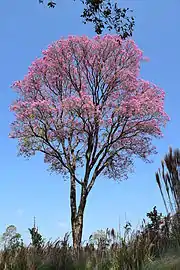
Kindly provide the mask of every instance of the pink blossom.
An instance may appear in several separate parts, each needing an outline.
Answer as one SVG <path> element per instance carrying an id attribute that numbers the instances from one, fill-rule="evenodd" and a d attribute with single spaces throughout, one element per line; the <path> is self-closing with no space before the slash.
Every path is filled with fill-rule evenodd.
<path id="1" fill-rule="evenodd" d="M 67 168 L 62 167 L 69 162 L 67 150 L 70 140 L 76 154 L 77 163 L 84 158 L 91 137 L 93 140 L 94 158 L 101 148 L 110 144 L 108 153 L 121 149 L 119 154 L 121 158 L 114 157 L 114 166 L 117 177 L 122 175 L 131 164 L 134 155 L 146 159 L 151 154 L 156 152 L 151 143 L 153 137 L 160 138 L 162 134 L 161 129 L 170 120 L 164 109 L 164 100 L 165 94 L 162 89 L 150 82 L 140 78 L 140 62 L 147 59 L 132 39 L 122 40 L 118 35 L 106 35 L 102 37 L 98 36 L 93 38 L 70 36 L 66 39 L 61 39 L 55 42 L 42 52 L 42 57 L 36 59 L 29 68 L 28 72 L 22 80 L 14 82 L 12 87 L 18 94 L 18 98 L 9 108 L 15 113 L 15 120 L 11 127 L 11 137 L 19 139 L 20 153 L 27 155 L 32 155 L 37 151 L 45 152 L 45 162 L 58 171 L 64 172 Z M 105 169 L 104 174 L 111 173 L 109 171 Z"/>

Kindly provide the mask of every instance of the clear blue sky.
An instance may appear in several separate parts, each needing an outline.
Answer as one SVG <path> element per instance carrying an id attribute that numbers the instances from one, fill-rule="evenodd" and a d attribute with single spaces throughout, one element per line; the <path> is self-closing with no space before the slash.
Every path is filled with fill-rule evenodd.
<path id="1" fill-rule="evenodd" d="M 1 2 L 0 15 L 0 72 L 1 76 L 0 107 L 0 144 L 1 148 L 0 163 L 1 179 L 0 212 L 0 232 L 2 233 L 8 224 L 14 224 L 27 242 L 28 238 L 27 228 L 32 226 L 33 216 L 36 216 L 40 231 L 47 238 L 55 239 L 70 230 L 69 187 L 68 182 L 63 181 L 61 175 L 50 175 L 43 162 L 43 158 L 39 155 L 27 161 L 22 157 L 17 157 L 17 141 L 7 138 L 10 130 L 9 123 L 13 120 L 13 116 L 9 111 L 9 107 L 15 95 L 10 88 L 11 83 L 15 80 L 23 78 L 30 64 L 36 57 L 41 55 L 41 50 L 46 48 L 48 44 L 62 37 L 66 37 L 70 34 L 77 35 L 86 34 L 91 37 L 94 33 L 91 25 L 82 25 L 80 15 L 82 7 L 77 0 L 74 4 L 73 0 L 57 0 L 58 4 L 55 9 L 48 9 L 38 4 L 37 0 L 26 1 L 20 0 L 13 1 L 9 0 Z M 145 164 L 137 159 L 135 163 L 135 173 L 129 176 L 128 180 L 118 184 L 110 180 L 100 177 L 90 195 L 85 213 L 84 240 L 93 232 L 102 228 L 118 228 L 119 216 L 122 226 L 125 221 L 125 216 L 135 226 L 141 221 L 147 211 L 151 210 L 154 205 L 158 206 L 159 210 L 164 211 L 164 207 L 155 180 L 155 171 L 160 167 L 160 162 L 170 145 L 175 148 L 179 146 L 180 122 L 179 118 L 180 112 L 179 102 L 180 98 L 179 84 L 180 70 L 179 66 L 180 60 L 180 37 L 179 33 L 180 19 L 179 13 L 180 7 L 179 0 L 168 1 L 160 0 L 134 0 L 122 2 L 124 6 L 133 8 L 136 18 L 136 24 L 134 36 L 135 40 L 146 56 L 150 57 L 151 61 L 142 65 L 141 73 L 143 78 L 153 82 L 164 88 L 166 93 L 165 108 L 171 119 L 165 130 L 163 139 L 154 141 L 158 151 L 153 164 Z"/>

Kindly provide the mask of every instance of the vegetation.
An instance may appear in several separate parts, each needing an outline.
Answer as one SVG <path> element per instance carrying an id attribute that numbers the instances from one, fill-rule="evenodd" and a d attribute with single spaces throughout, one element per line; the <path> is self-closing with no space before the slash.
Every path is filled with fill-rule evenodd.
<path id="1" fill-rule="evenodd" d="M 162 167 L 156 174 L 156 179 L 167 213 L 166 217 L 158 212 L 156 206 L 147 214 L 148 222 L 144 219 L 139 229 L 134 231 L 130 223 L 126 222 L 123 235 L 113 229 L 100 230 L 92 234 L 87 242 L 82 245 L 83 216 L 88 196 L 98 176 L 102 173 L 112 179 L 120 180 L 127 176 L 133 164 L 133 156 L 137 156 L 146 161 L 151 153 L 155 153 L 154 148 L 151 144 L 152 137 L 162 137 L 161 128 L 169 119 L 164 110 L 164 93 L 156 86 L 139 78 L 139 64 L 143 59 L 142 54 L 133 41 L 125 39 L 132 36 L 135 21 L 133 16 L 128 16 L 129 8 L 120 8 L 109 0 L 80 0 L 84 7 L 82 15 L 83 23 L 93 23 L 95 31 L 98 35 L 95 39 L 91 40 L 85 37 L 71 37 L 66 40 L 59 40 L 43 52 L 43 58 L 39 59 L 33 63 L 24 79 L 13 84 L 14 89 L 18 91 L 19 97 L 13 104 L 11 108 L 15 113 L 16 119 L 12 124 L 11 137 L 19 140 L 19 154 L 29 157 L 39 151 L 45 155 L 45 162 L 49 164 L 51 170 L 69 177 L 70 183 L 70 199 L 73 248 L 69 243 L 70 234 L 65 234 L 64 239 L 45 242 L 34 221 L 34 226 L 28 229 L 31 236 L 31 243 L 27 247 L 14 225 L 8 226 L 1 238 L 2 248 L 0 252 L 0 269 L 17 270 L 49 270 L 88 269 L 133 270 L 180 269 L 180 176 L 179 172 L 180 164 L 180 150 L 170 148 L 162 163 Z M 82 179 L 77 178 L 77 167 L 85 165 L 85 174 Z M 114 30 L 117 35 L 100 37 L 105 29 Z M 77 184 L 81 187 L 80 201 L 78 205 L 76 198 Z M 46 3 L 49 8 L 56 8 L 56 2 L 50 0 Z M 44 0 L 38 2 L 44 4 Z"/>
<path id="2" fill-rule="evenodd" d="M 22 242 L 15 246 L 4 247 L 0 254 L 0 269 L 5 269 L 12 270 L 16 269 L 29 270 L 35 269 L 40 270 L 56 270 L 67 269 L 71 270 L 76 269 L 101 269 L 114 270 L 119 269 L 123 270 L 170 269 L 180 269 L 178 268 L 171 268 L 180 266 L 179 253 L 180 234 L 179 236 L 180 224 L 176 218 L 170 218 L 170 216 L 163 217 L 161 213 L 158 213 L 156 207 L 149 213 L 147 213 L 148 221 L 147 223 L 144 219 L 141 226 L 138 231 L 132 231 L 131 224 L 127 223 L 124 228 L 124 233 L 123 237 L 120 236 L 120 232 L 115 232 L 114 229 L 103 231 L 99 231 L 91 235 L 87 243 L 81 247 L 78 258 L 76 257 L 73 248 L 68 244 L 69 234 L 66 234 L 63 240 L 56 240 L 54 243 L 49 241 L 46 243 L 42 241 L 42 237 L 38 231 L 38 235 L 41 237 L 37 237 L 35 242 L 33 237 L 30 246 L 25 246 Z M 38 230 L 34 227 L 30 231 L 31 233 L 34 229 Z"/>
<path id="3" fill-rule="evenodd" d="M 17 270 L 62 270 L 77 270 L 91 269 L 131 270 L 165 270 L 179 269 L 180 265 L 180 220 L 178 204 L 175 205 L 173 215 L 169 213 L 165 216 L 158 212 L 156 206 L 150 212 L 146 214 L 147 220 L 144 219 L 140 227 L 137 231 L 132 230 L 131 224 L 128 221 L 124 227 L 123 237 L 121 232 L 117 232 L 113 229 L 101 230 L 94 233 L 90 236 L 88 241 L 81 245 L 78 256 L 74 249 L 70 246 L 69 241 L 70 234 L 66 233 L 63 240 L 58 239 L 54 242 L 48 241 L 46 243 L 36 226 L 35 217 L 33 227 L 29 231 L 31 235 L 31 242 L 28 247 L 24 244 L 21 236 L 14 225 L 8 226 L 1 238 L 2 248 L 0 252 L 0 269 Z M 177 149 L 173 152 L 171 147 L 162 164 L 166 161 L 167 171 L 165 174 L 165 167 L 163 165 L 163 180 L 169 173 L 172 181 L 171 192 L 175 193 L 175 184 L 177 188 L 177 183 L 179 175 L 176 173 L 179 166 L 179 150 Z M 163 187 L 159 181 L 160 181 L 156 173 L 156 179 L 161 192 L 164 196 Z M 163 196 L 163 199 L 166 203 L 166 207 L 172 204 L 172 201 L 168 201 L 167 197 Z M 178 194 L 176 188 L 176 194 L 173 198 L 178 202 Z M 167 193 L 167 184 L 165 187 Z"/>
<path id="4" fill-rule="evenodd" d="M 112 4 L 112 0 L 80 0 L 84 7 L 83 13 L 82 13 L 81 17 L 83 18 L 83 22 L 84 24 L 89 23 L 89 22 L 94 24 L 95 32 L 98 34 L 102 34 L 103 30 L 106 29 L 110 31 L 113 30 L 122 38 L 124 39 L 128 37 L 132 36 L 133 31 L 134 29 L 135 21 L 134 17 L 129 15 L 133 11 L 128 8 L 119 8 L 117 3 Z M 48 0 L 50 1 L 39 0 L 39 3 L 43 4 L 45 2 L 49 8 L 55 8 L 56 4 L 56 1 Z"/>
<path id="5" fill-rule="evenodd" d="M 159 170 L 156 174 L 156 180 L 162 196 L 165 207 L 167 212 L 178 212 L 180 209 L 180 149 L 175 149 L 174 152 L 170 146 L 169 151 L 170 152 L 166 154 L 163 161 L 161 163 L 162 167 L 161 171 L 159 168 Z M 165 193 L 164 195 L 163 191 L 165 187 L 165 192 L 167 196 L 167 198 L 165 198 Z M 168 198 L 168 202 L 169 204 L 168 206 L 166 202 Z"/>
<path id="6" fill-rule="evenodd" d="M 74 248 L 79 249 L 81 244 L 84 213 L 89 195 L 97 179 L 101 175 L 107 176 L 109 179 L 120 180 L 126 179 L 128 174 L 132 170 L 134 157 L 141 158 L 144 162 L 149 162 L 149 155 L 156 153 L 155 148 L 152 144 L 152 138 L 162 138 L 162 127 L 166 125 L 169 118 L 164 111 L 164 92 L 156 85 L 139 77 L 140 71 L 140 63 L 143 59 L 143 53 L 132 40 L 123 40 L 118 36 L 107 35 L 103 37 L 97 36 L 92 39 L 84 36 L 80 37 L 69 37 L 65 39 L 61 39 L 49 46 L 47 50 L 43 51 L 43 57 L 35 60 L 29 68 L 28 73 L 23 80 L 14 82 L 13 88 L 19 95 L 10 108 L 16 114 L 12 126 L 10 137 L 18 139 L 19 154 L 25 157 L 31 157 L 39 152 L 43 154 L 44 160 L 49 166 L 50 170 L 63 176 L 70 181 L 70 201 L 72 234 Z M 80 167 L 84 168 L 83 176 L 79 177 L 78 171 Z M 77 186 L 80 186 L 80 200 L 77 199 Z"/>

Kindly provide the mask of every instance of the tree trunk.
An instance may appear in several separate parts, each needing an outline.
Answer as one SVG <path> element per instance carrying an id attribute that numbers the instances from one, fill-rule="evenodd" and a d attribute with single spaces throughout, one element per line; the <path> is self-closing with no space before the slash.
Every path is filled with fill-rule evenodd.
<path id="1" fill-rule="evenodd" d="M 74 250 L 78 252 L 81 246 L 82 235 L 83 225 L 83 216 L 77 215 L 75 219 L 71 219 L 72 233 L 73 242 L 73 246 Z"/>
<path id="2" fill-rule="evenodd" d="M 78 209 L 77 210 L 76 197 L 76 182 L 74 177 L 72 175 L 71 177 L 71 182 L 70 197 L 71 215 L 71 222 L 72 232 L 73 244 L 73 248 L 78 252 L 81 246 L 82 234 L 83 228 L 83 224 L 84 210 L 86 205 L 87 195 L 88 195 L 86 187 L 83 185 L 81 189 L 81 194 L 80 201 Z"/>

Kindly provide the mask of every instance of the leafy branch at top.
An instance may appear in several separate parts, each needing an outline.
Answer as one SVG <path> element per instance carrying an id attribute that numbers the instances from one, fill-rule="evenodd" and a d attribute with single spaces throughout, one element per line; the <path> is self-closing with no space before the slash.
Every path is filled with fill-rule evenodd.
<path id="1" fill-rule="evenodd" d="M 133 32 L 135 23 L 134 17 L 127 14 L 132 12 L 133 11 L 128 8 L 119 8 L 116 2 L 113 5 L 111 0 L 80 0 L 84 6 L 83 14 L 82 12 L 81 16 L 83 19 L 83 23 L 85 24 L 89 22 L 93 23 L 94 25 L 95 32 L 98 34 L 102 34 L 104 29 L 108 29 L 110 31 L 114 30 L 117 34 L 118 34 L 124 39 L 131 36 Z M 48 1 L 47 6 L 50 8 L 55 8 L 56 4 L 56 2 L 52 1 Z M 39 3 L 44 3 L 44 0 L 39 0 Z"/>

